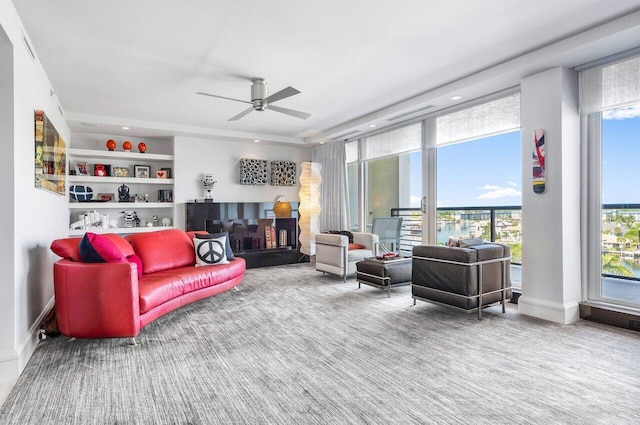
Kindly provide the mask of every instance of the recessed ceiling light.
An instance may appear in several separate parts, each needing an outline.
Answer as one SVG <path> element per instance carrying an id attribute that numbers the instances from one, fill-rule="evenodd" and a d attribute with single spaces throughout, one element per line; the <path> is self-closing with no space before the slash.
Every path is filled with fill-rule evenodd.
<path id="1" fill-rule="evenodd" d="M 126 126 L 122 126 L 121 129 L 126 130 L 128 130 L 130 128 Z"/>
<path id="2" fill-rule="evenodd" d="M 320 141 L 319 144 L 322 145 L 326 143 L 324 141 Z"/>
<path id="3" fill-rule="evenodd" d="M 372 128 L 376 127 L 376 124 L 369 124 L 369 127 Z"/>
<path id="4" fill-rule="evenodd" d="M 459 100 L 463 97 L 459 95 L 455 95 L 451 97 L 451 100 Z"/>
<path id="5" fill-rule="evenodd" d="M 260 140 L 256 139 L 254 139 L 254 143 L 260 143 Z"/>

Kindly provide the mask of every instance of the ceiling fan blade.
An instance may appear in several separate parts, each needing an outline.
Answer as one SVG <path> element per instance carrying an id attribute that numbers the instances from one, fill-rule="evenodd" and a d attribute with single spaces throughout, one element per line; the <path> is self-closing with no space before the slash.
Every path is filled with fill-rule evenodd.
<path id="1" fill-rule="evenodd" d="M 232 98 L 216 95 L 202 92 L 198 92 L 195 94 L 201 95 L 218 98 L 234 101 L 239 102 L 250 104 L 252 104 L 253 103 L 246 101 Z"/>
<path id="2" fill-rule="evenodd" d="M 300 91 L 290 86 L 284 89 L 277 92 L 271 95 L 264 99 L 265 103 L 270 103 L 289 97 L 300 93 Z"/>
<path id="3" fill-rule="evenodd" d="M 268 110 L 272 110 L 302 119 L 306 119 L 310 117 L 312 115 L 307 113 L 299 111 L 288 109 L 273 105 L 268 105 L 267 108 Z"/>
<path id="4" fill-rule="evenodd" d="M 233 117 L 228 120 L 229 121 L 235 121 L 240 119 L 248 114 L 254 110 L 253 107 L 247 109 Z"/>

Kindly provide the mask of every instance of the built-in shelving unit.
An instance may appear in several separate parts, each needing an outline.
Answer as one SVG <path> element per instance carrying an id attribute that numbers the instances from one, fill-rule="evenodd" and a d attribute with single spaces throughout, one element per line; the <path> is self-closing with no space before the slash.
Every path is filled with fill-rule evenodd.
<path id="1" fill-rule="evenodd" d="M 68 170 L 78 170 L 77 164 L 86 164 L 82 167 L 88 174 L 67 175 L 68 187 L 80 185 L 90 187 L 93 193 L 92 202 L 79 202 L 69 197 L 69 236 L 83 235 L 87 231 L 98 233 L 118 233 L 122 234 L 146 232 L 161 228 L 146 225 L 153 222 L 154 215 L 161 224 L 162 220 L 168 218 L 172 226 L 174 222 L 174 178 L 156 178 L 156 172 L 162 169 L 173 169 L 174 160 L 173 151 L 173 138 L 128 138 L 90 133 L 73 133 L 72 138 L 72 147 L 66 152 L 69 159 Z M 92 212 L 108 218 L 109 224 L 108 228 L 89 226 L 88 228 L 72 229 L 71 225 L 80 221 L 82 216 Z M 119 202 L 118 189 L 123 185 L 128 186 L 131 199 L 146 199 L 146 202 Z M 139 141 L 144 141 L 147 146 L 147 152 L 143 153 L 122 150 L 123 140 L 130 140 L 135 150 Z M 140 227 L 127 227 L 124 218 L 124 211 L 135 211 L 140 221 Z M 111 171 L 110 176 L 94 176 L 95 164 L 108 165 Z M 134 177 L 134 168 L 138 165 L 149 166 L 149 178 Z M 118 147 L 115 151 L 108 151 L 104 143 L 110 139 L 115 139 Z M 127 170 L 127 176 L 114 176 L 116 168 Z M 112 199 L 105 202 L 97 202 L 103 195 Z M 162 229 L 172 227 L 160 225 Z M 167 199 L 168 193 L 172 196 Z"/>

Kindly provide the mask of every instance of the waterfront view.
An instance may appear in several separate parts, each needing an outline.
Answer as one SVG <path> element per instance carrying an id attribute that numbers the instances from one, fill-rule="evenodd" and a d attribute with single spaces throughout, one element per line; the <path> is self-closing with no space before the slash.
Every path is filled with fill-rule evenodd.
<path id="1" fill-rule="evenodd" d="M 640 221 L 640 209 L 619 208 L 609 205 L 603 205 L 601 230 L 602 234 L 602 271 L 603 275 L 608 275 L 640 278 L 640 248 L 639 243 Z"/>

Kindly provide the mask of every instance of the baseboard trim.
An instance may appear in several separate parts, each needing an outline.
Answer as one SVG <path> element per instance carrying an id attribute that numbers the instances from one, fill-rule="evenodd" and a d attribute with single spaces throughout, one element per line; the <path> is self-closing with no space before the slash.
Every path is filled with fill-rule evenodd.
<path id="1" fill-rule="evenodd" d="M 17 380 L 22 371 L 23 371 L 36 348 L 39 341 L 39 326 L 47 312 L 54 306 L 54 298 L 52 297 L 26 334 L 22 337 L 18 346 L 15 350 L 6 350 L 0 352 L 0 406 L 3 404 Z"/>
<path id="2" fill-rule="evenodd" d="M 636 331 L 640 331 L 640 315 L 621 311 L 617 311 L 613 309 L 599 307 L 587 304 L 588 303 L 580 303 L 580 318 L 603 324 Z"/>
<path id="3" fill-rule="evenodd" d="M 518 298 L 518 309 L 519 313 L 562 324 L 568 324 L 576 322 L 580 318 L 578 301 L 563 304 L 551 302 L 546 300 L 537 299 L 523 295 Z"/>

